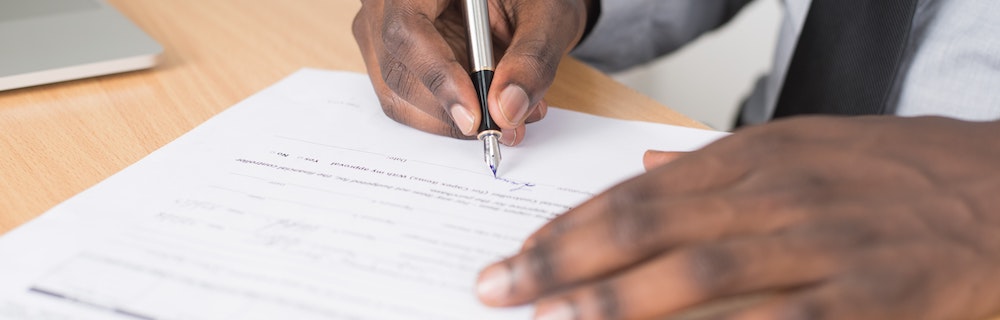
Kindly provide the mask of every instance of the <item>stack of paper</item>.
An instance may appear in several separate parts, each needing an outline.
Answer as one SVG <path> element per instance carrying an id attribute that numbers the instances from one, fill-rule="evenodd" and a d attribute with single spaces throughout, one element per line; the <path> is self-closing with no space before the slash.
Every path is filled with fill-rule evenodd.
<path id="1" fill-rule="evenodd" d="M 224 112 L 123 171 L 58 206 L 28 224 L 0 238 L 0 319 L 522 319 L 530 316 L 527 308 L 496 310 L 479 305 L 471 288 L 480 267 L 515 252 L 526 235 L 552 218 L 606 188 L 641 171 L 641 154 L 647 149 L 692 150 L 720 137 L 720 133 L 646 123 L 612 120 L 552 108 L 543 122 L 530 126 L 530 135 L 520 147 L 505 149 L 501 176 L 496 180 L 482 162 L 481 143 L 429 135 L 400 125 L 385 118 L 366 76 L 356 74 L 305 69 Z"/>

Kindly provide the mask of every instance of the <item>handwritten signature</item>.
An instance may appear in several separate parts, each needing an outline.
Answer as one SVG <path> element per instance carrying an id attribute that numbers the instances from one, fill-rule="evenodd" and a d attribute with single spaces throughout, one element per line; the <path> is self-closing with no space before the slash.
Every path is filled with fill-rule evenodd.
<path id="1" fill-rule="evenodd" d="M 499 181 L 507 183 L 515 186 L 510 191 L 512 192 L 524 190 L 528 190 L 537 185 L 533 183 L 528 183 L 516 181 L 510 179 L 499 177 L 494 178 Z"/>

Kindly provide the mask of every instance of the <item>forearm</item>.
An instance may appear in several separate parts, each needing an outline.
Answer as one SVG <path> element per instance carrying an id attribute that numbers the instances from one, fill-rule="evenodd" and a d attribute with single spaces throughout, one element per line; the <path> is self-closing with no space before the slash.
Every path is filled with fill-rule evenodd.
<path id="1" fill-rule="evenodd" d="M 674 51 L 702 34 L 719 26 L 730 20 L 741 8 L 752 0 L 601 0 L 601 14 L 593 30 L 573 52 L 574 56 L 604 71 L 616 71 L 646 62 L 667 53 Z"/>

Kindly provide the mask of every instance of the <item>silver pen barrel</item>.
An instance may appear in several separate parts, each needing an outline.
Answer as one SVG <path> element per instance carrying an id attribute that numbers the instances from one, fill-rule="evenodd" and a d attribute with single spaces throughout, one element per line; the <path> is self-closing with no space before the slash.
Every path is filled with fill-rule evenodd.
<path id="1" fill-rule="evenodd" d="M 492 42 L 489 21 L 489 17 L 487 0 L 465 0 L 465 13 L 468 26 L 469 37 L 470 65 L 472 73 L 485 70 L 494 70 L 494 61 L 492 47 Z"/>
<path id="2" fill-rule="evenodd" d="M 468 47 L 470 58 L 470 75 L 479 99 L 481 114 L 481 119 L 478 138 L 484 142 L 484 159 L 496 178 L 501 158 L 499 142 L 502 135 L 501 129 L 492 119 L 489 112 L 487 96 L 490 90 L 494 69 L 494 61 L 487 0 L 465 0 L 465 13 L 468 26 Z"/>

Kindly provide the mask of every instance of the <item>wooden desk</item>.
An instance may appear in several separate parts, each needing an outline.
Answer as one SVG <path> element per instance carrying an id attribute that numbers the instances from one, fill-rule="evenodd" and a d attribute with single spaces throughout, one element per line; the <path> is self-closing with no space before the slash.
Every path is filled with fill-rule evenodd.
<path id="1" fill-rule="evenodd" d="M 120 10 L 166 48 L 160 65 L 151 70 L 17 90 L 0 93 L 0 234 L 7 232 L 140 159 L 226 108 L 303 67 L 311 67 L 364 72 L 364 65 L 351 32 L 351 22 L 360 5 L 358 0 L 299 0 L 292 3 L 277 0 L 245 1 L 209 0 L 109 0 Z M 567 61 L 562 65 L 559 77 L 547 98 L 551 104 L 600 115 L 694 126 L 701 125 L 670 110 L 575 61 Z"/>

